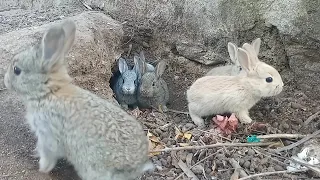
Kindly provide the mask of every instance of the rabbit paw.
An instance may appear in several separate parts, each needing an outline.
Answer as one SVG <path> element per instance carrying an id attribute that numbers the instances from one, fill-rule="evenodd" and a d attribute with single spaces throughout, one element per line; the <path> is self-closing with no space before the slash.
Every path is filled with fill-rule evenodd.
<path id="1" fill-rule="evenodd" d="M 129 109 L 127 104 L 121 104 L 121 106 L 124 110 L 128 110 Z"/>
<path id="2" fill-rule="evenodd" d="M 50 159 L 45 157 L 41 157 L 39 163 L 39 171 L 43 173 L 49 173 L 55 166 L 57 161 L 54 159 Z"/>
<path id="3" fill-rule="evenodd" d="M 238 112 L 240 113 L 236 113 L 236 117 L 240 120 L 240 122 L 244 124 L 248 124 L 252 122 L 252 120 L 249 116 L 249 113 L 247 112 Z"/>

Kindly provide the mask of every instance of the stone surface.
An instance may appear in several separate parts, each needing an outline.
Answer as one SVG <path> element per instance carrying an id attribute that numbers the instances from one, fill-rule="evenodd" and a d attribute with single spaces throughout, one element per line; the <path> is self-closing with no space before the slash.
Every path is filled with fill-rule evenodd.
<path id="1" fill-rule="evenodd" d="M 77 27 L 75 43 L 70 52 L 65 59 L 68 62 L 71 76 L 73 77 L 76 84 L 95 92 L 110 98 L 113 94 L 108 82 L 111 76 L 111 66 L 121 53 L 120 46 L 120 42 L 123 35 L 122 26 L 121 24 L 100 12 L 85 12 L 70 18 L 74 20 Z M 61 20 L 57 20 L 57 21 L 40 26 L 35 26 L 7 33 L 0 36 L 1 68 L 6 68 L 13 55 L 37 43 L 42 37 L 44 31 L 54 24 L 61 22 Z"/>
<path id="2" fill-rule="evenodd" d="M 232 41 L 240 46 L 245 42 L 250 42 L 259 36 L 262 40 L 261 50 L 259 56 L 262 60 L 274 66 L 281 72 L 285 69 L 295 72 L 289 75 L 293 77 L 284 77 L 291 78 L 296 81 L 299 88 L 306 91 L 307 95 L 320 99 L 320 94 L 316 95 L 312 92 L 319 91 L 320 87 L 316 85 L 320 82 L 319 74 L 320 20 L 320 2 L 317 0 L 287 0 L 281 1 L 267 0 L 249 1 L 251 0 L 236 1 L 218 0 L 214 1 L 208 0 L 175 0 L 169 1 L 143 0 L 121 1 L 101 0 L 86 0 L 87 4 L 102 8 L 115 19 L 121 22 L 126 22 L 127 26 L 134 26 L 142 30 L 151 29 L 153 33 L 149 43 L 153 52 L 157 53 L 159 48 L 164 47 L 158 44 L 163 43 L 172 48 L 172 52 L 187 59 L 199 62 L 207 65 L 221 63 L 228 58 L 227 49 L 227 42 Z M 155 55 L 164 55 L 160 53 Z M 126 33 L 127 36 L 131 35 Z"/>

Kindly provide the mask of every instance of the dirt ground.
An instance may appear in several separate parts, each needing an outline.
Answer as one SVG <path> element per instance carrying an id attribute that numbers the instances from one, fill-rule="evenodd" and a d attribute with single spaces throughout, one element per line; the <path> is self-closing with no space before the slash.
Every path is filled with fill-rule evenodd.
<path id="1" fill-rule="evenodd" d="M 157 137 L 167 147 L 172 147 L 184 142 L 193 145 L 202 145 L 220 142 L 246 142 L 246 136 L 253 134 L 257 135 L 277 133 L 304 134 L 310 134 L 320 127 L 318 118 L 305 127 L 302 123 L 313 114 L 320 110 L 318 104 L 313 97 L 307 96 L 295 86 L 295 79 L 292 79 L 290 70 L 283 70 L 281 74 L 285 85 L 283 92 L 278 96 L 261 100 L 250 112 L 252 119 L 257 122 L 261 123 L 260 126 L 240 125 L 237 132 L 225 138 L 213 131 L 213 122 L 208 119 L 206 129 L 197 129 L 188 116 L 182 113 L 169 112 L 164 114 L 153 110 L 140 110 L 138 118 L 147 130 Z M 154 173 L 145 175 L 140 179 L 153 180 L 188 179 L 177 164 L 178 159 L 183 160 L 200 179 L 229 179 L 234 172 L 234 168 L 229 163 L 230 158 L 236 159 L 247 174 L 285 170 L 289 163 L 286 159 L 300 151 L 299 147 L 279 154 L 271 154 L 270 150 L 264 147 L 251 148 L 247 147 L 225 147 L 208 149 L 171 152 L 155 155 L 151 158 L 156 165 L 157 169 Z M 24 108 L 17 96 L 6 90 L 0 90 L 0 97 L 1 106 L 0 111 L 0 179 L 9 180 L 17 179 L 36 180 L 79 180 L 71 165 L 61 161 L 50 175 L 41 174 L 37 171 L 39 159 L 32 157 L 35 144 L 35 139 L 24 120 Z M 169 63 L 164 77 L 170 90 L 170 103 L 167 108 L 178 111 L 187 112 L 187 105 L 185 93 L 188 87 L 198 78 L 204 75 L 209 68 L 189 61 L 183 58 L 171 54 Z M 28 12 L 17 9 L 9 12 L 0 12 L 0 33 L 5 33 L 11 30 L 42 24 L 58 19 L 62 16 L 70 16 L 85 10 L 80 6 L 75 6 L 74 9 L 66 8 L 54 9 L 44 12 Z M 264 177 L 263 179 L 312 179 L 311 175 L 306 173 L 298 174 L 284 174 Z M 175 139 L 176 133 L 175 126 L 183 132 L 191 131 L 192 136 L 190 140 L 182 139 Z M 147 59 L 158 59 L 152 55 L 149 48 L 145 48 Z M 296 141 L 281 139 L 282 143 L 287 145 Z"/>

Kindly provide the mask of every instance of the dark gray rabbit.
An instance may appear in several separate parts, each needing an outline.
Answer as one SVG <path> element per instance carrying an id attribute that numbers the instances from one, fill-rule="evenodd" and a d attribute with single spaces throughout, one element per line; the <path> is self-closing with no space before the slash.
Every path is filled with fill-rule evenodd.
<path id="1" fill-rule="evenodd" d="M 139 82 L 138 93 L 138 101 L 139 107 L 144 108 L 156 107 L 157 108 L 161 111 L 161 110 L 165 112 L 167 111 L 167 107 L 166 106 L 169 100 L 169 92 L 167 84 L 162 77 L 161 77 L 165 70 L 166 66 L 166 62 L 164 61 L 160 61 L 153 72 L 148 72 L 147 69 L 148 69 L 144 58 L 145 57 L 140 55 L 140 70 L 142 77 L 141 76 L 141 81 Z"/>
<path id="2" fill-rule="evenodd" d="M 13 57 L 13 60 L 9 66 L 5 75 L 4 80 L 6 87 L 10 90 L 14 91 L 22 97 L 25 103 L 27 111 L 26 117 L 31 129 L 37 137 L 37 153 L 40 157 L 39 164 L 39 171 L 45 173 L 49 173 L 56 165 L 58 159 L 65 158 L 70 162 L 83 180 L 131 180 L 140 176 L 145 172 L 149 170 L 153 170 L 154 166 L 148 158 L 148 140 L 140 123 L 121 108 L 108 101 L 101 98 L 90 92 L 72 84 L 72 79 L 69 75 L 67 69 L 66 62 L 64 58 L 72 46 L 75 38 L 76 31 L 76 27 L 73 21 L 67 20 L 62 23 L 51 27 L 45 32 L 41 42 L 35 46 L 21 52 Z"/>
<path id="3" fill-rule="evenodd" d="M 130 70 L 124 58 L 120 58 L 118 62 L 119 72 L 120 70 L 120 75 L 118 78 L 114 88 L 116 99 L 123 108 L 127 109 L 129 104 L 130 105 L 134 105 L 133 106 L 137 104 L 137 95 L 136 91 L 138 86 L 138 74 L 140 74 L 139 69 L 139 60 L 135 55 L 134 60 L 134 67 Z"/>

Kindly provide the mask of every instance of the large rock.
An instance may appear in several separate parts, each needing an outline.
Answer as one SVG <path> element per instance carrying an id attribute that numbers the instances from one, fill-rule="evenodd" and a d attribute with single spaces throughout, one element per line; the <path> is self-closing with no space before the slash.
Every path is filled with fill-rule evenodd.
<path id="1" fill-rule="evenodd" d="M 111 67 L 113 63 L 121 54 L 120 43 L 123 35 L 122 26 L 121 24 L 102 13 L 98 12 L 85 12 L 70 18 L 74 20 L 77 28 L 75 42 L 69 54 L 67 55 L 66 60 L 68 62 L 71 76 L 74 77 L 75 83 L 84 88 L 97 92 L 97 94 L 103 95 L 107 98 L 111 98 L 113 93 L 109 86 L 109 80 L 111 76 Z M 50 23 L 41 26 L 37 26 L 7 33 L 0 36 L 0 66 L 2 69 L 6 68 L 12 57 L 17 53 L 37 43 L 42 37 L 44 32 L 51 26 L 61 22 L 61 20 Z"/>
<path id="2" fill-rule="evenodd" d="M 165 43 L 174 54 L 205 64 L 217 64 L 228 58 L 226 45 L 229 40 L 241 45 L 245 42 L 249 42 L 258 37 L 262 38 L 262 45 L 260 55 L 259 55 L 262 60 L 276 67 L 279 71 L 288 70 L 294 72 L 293 77 L 283 77 L 290 79 L 298 85 L 308 95 L 320 99 L 320 94 L 315 95 L 315 92 L 320 90 L 320 85 L 319 71 L 320 64 L 319 57 L 320 53 L 319 49 L 320 43 L 320 1 L 316 0 L 285 0 L 281 1 L 267 0 L 260 0 L 256 1 L 246 0 L 239 1 L 217 0 L 173 0 L 169 1 L 165 0 L 161 1 L 153 0 L 121 0 L 117 1 L 109 0 L 86 0 L 86 3 L 94 7 L 102 8 L 115 19 L 125 23 L 130 27 L 134 26 L 141 30 L 146 29 L 150 29 L 153 33 L 153 37 L 150 41 L 151 47 L 155 47 L 152 51 L 157 52 L 157 47 L 165 47 L 158 44 Z"/>

